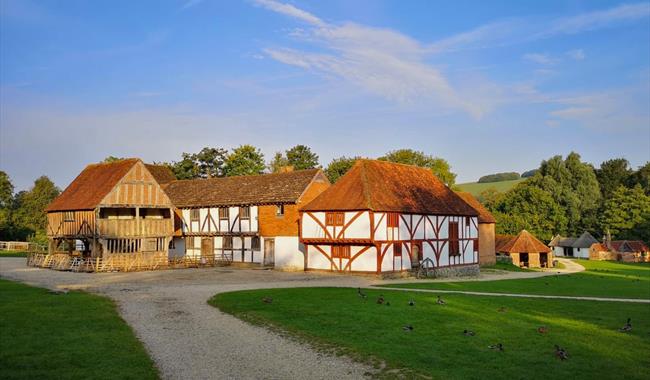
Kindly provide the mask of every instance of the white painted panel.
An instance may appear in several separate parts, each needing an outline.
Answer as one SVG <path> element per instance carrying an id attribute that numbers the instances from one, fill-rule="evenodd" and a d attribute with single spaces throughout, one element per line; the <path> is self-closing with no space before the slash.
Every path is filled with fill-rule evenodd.
<path id="1" fill-rule="evenodd" d="M 427 239 L 431 239 L 435 238 L 435 232 L 434 228 L 436 221 L 436 217 L 434 216 L 425 216 L 425 220 L 423 220 L 424 225 L 425 235 Z"/>
<path id="2" fill-rule="evenodd" d="M 313 246 L 308 246 L 308 267 L 311 269 L 319 269 L 330 270 L 331 267 L 330 262 L 326 256 L 324 255 Z M 325 245 L 317 246 L 321 249 L 328 255 L 330 255 L 330 247 Z"/>
<path id="3" fill-rule="evenodd" d="M 377 251 L 375 247 L 370 247 L 353 261 L 351 265 L 351 271 L 376 272 L 377 268 Z M 353 257 L 366 247 L 360 246 L 351 246 L 351 257 Z"/>
<path id="4" fill-rule="evenodd" d="M 302 229 L 301 233 L 303 238 L 325 238 L 325 233 L 322 228 L 316 220 L 320 222 L 325 226 L 325 213 L 321 212 L 315 212 L 317 213 L 312 213 L 313 217 L 304 212 L 302 215 Z"/>
<path id="5" fill-rule="evenodd" d="M 399 240 L 410 240 L 409 225 L 410 227 L 411 219 L 411 215 L 407 214 L 399 217 L 399 224 L 398 231 L 399 235 L 398 236 Z M 396 238 L 398 237 L 393 237 Z"/>
<path id="6" fill-rule="evenodd" d="M 356 219 L 349 225 L 345 231 L 345 239 L 370 239 L 370 213 L 366 211 Z M 358 212 L 345 212 L 345 223 L 348 223 Z"/>
<path id="7" fill-rule="evenodd" d="M 207 232 L 208 230 L 207 215 L 208 217 L 208 209 L 206 208 L 202 208 L 200 209 L 199 210 L 199 225 L 198 227 L 200 232 Z"/>
<path id="8" fill-rule="evenodd" d="M 433 251 L 433 249 L 429 244 L 425 243 L 423 243 L 423 248 L 422 246 L 423 254 L 423 259 L 431 259 L 436 267 L 437 265 L 434 249 Z M 435 242 L 432 244 L 436 244 Z"/>
<path id="9" fill-rule="evenodd" d="M 376 213 L 374 214 L 375 222 L 375 240 L 387 240 L 386 229 L 386 224 L 387 222 L 385 213 Z"/>
<path id="10" fill-rule="evenodd" d="M 251 220 L 251 224 L 250 228 L 252 232 L 258 232 L 259 230 L 258 219 L 259 215 L 258 208 L 257 206 L 251 206 L 250 209 Z"/>
<path id="11" fill-rule="evenodd" d="M 446 217 L 443 222 L 443 217 L 439 217 L 438 223 L 442 222 L 438 239 L 447 239 L 448 237 L 448 230 L 449 222 L 455 220 L 451 217 Z"/>
<path id="12" fill-rule="evenodd" d="M 393 271 L 393 259 L 394 261 L 393 246 L 389 247 L 384 256 L 384 258 L 381 264 L 381 270 L 382 272 Z M 403 249 L 403 255 L 406 255 L 405 249 Z M 384 248 L 385 250 L 385 245 L 383 245 L 382 248 L 382 253 Z"/>
<path id="13" fill-rule="evenodd" d="M 275 253 L 274 257 L 275 261 L 275 267 L 280 269 L 293 270 L 304 270 L 304 255 L 301 251 L 298 237 L 294 236 L 281 236 L 279 237 L 275 236 Z"/>
<path id="14" fill-rule="evenodd" d="M 185 239 L 180 237 L 174 237 L 173 239 L 174 247 L 173 249 L 169 249 L 169 253 L 168 254 L 169 258 L 173 258 L 182 257 L 185 255 Z"/>
<path id="15" fill-rule="evenodd" d="M 417 239 L 423 239 L 425 235 L 424 236 L 426 217 L 422 215 L 413 215 L 413 220 L 414 238 Z"/>

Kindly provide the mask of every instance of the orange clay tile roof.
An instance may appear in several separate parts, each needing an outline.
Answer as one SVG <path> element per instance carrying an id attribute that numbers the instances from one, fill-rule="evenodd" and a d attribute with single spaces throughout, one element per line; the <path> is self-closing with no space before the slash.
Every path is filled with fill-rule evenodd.
<path id="1" fill-rule="evenodd" d="M 498 252 L 502 252 L 501 248 L 511 241 L 515 237 L 514 235 L 496 234 L 495 237 L 495 251 Z"/>
<path id="2" fill-rule="evenodd" d="M 649 250 L 643 241 L 637 240 L 620 240 L 618 241 L 611 241 L 611 245 L 613 249 L 617 252 L 648 252 Z"/>
<path id="3" fill-rule="evenodd" d="M 512 239 L 507 243 L 500 247 L 500 252 L 509 253 L 532 253 L 549 252 L 552 250 L 540 241 L 526 230 L 522 230 L 517 236 Z"/>
<path id="4" fill-rule="evenodd" d="M 163 189 L 177 208 L 229 206 L 265 204 L 275 204 L 296 203 L 304 191 L 317 176 L 321 180 L 327 182 L 326 178 L 320 169 L 310 169 L 283 173 L 206 179 L 182 180 L 170 182 Z"/>
<path id="5" fill-rule="evenodd" d="M 139 160 L 137 159 L 125 159 L 109 163 L 100 163 L 88 165 L 57 198 L 54 199 L 46 209 L 47 212 L 55 211 L 78 210 L 93 210 L 101 201 Z"/>
<path id="6" fill-rule="evenodd" d="M 590 248 L 595 251 L 598 252 L 608 252 L 609 250 L 604 244 L 600 243 L 593 243 Z"/>
<path id="7" fill-rule="evenodd" d="M 162 185 L 170 182 L 176 180 L 176 177 L 168 166 L 163 165 L 145 164 L 145 165 L 148 170 L 159 184 Z"/>
<path id="8" fill-rule="evenodd" d="M 490 212 L 484 207 L 482 203 L 477 200 L 471 193 L 465 192 L 457 191 L 456 194 L 461 197 L 464 201 L 477 211 L 479 215 L 478 218 L 479 223 L 496 223 L 496 220 Z"/>
<path id="9" fill-rule="evenodd" d="M 436 177 L 430 170 L 418 167 L 375 160 L 365 160 L 358 160 L 350 170 L 334 184 L 302 208 L 303 211 L 322 211 L 369 210 L 383 212 L 396 212 L 428 214 L 478 216 L 478 212 L 471 207 Z"/>

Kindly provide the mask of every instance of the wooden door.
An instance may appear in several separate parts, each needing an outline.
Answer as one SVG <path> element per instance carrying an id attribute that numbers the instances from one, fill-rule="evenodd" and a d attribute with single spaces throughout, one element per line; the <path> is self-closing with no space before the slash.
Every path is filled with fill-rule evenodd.
<path id="1" fill-rule="evenodd" d="M 210 257 L 210 258 L 214 257 L 214 242 L 213 238 L 202 238 L 201 243 L 201 257 L 207 258 Z"/>
<path id="2" fill-rule="evenodd" d="M 275 244 L 274 239 L 265 239 L 264 242 L 264 259 L 263 264 L 266 266 L 274 266 L 274 252 Z"/>

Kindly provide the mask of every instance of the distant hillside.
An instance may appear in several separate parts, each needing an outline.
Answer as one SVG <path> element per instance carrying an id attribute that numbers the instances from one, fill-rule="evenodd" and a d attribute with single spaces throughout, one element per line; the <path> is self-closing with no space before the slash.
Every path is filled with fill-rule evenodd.
<path id="1" fill-rule="evenodd" d="M 486 189 L 493 188 L 500 192 L 506 192 L 517 184 L 525 180 L 525 178 L 520 178 L 520 179 L 505 181 L 496 182 L 482 183 L 475 182 L 471 183 L 457 184 L 458 188 L 462 190 L 470 193 L 475 196 L 477 196 Z"/>

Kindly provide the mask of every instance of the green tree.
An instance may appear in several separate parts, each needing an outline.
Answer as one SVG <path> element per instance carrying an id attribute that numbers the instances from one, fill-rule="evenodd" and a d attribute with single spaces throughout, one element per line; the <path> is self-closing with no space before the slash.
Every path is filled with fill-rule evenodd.
<path id="1" fill-rule="evenodd" d="M 228 153 L 227 150 L 220 148 L 216 148 L 204 147 L 200 152 L 191 156 L 198 170 L 198 176 L 201 178 L 205 178 L 220 177 L 224 176 L 224 169 L 226 158 Z"/>
<path id="2" fill-rule="evenodd" d="M 310 169 L 318 167 L 319 164 L 318 159 L 319 159 L 318 155 L 312 152 L 310 148 L 304 145 L 297 145 L 286 151 L 286 157 L 288 164 L 292 166 L 296 170 Z"/>
<path id="3" fill-rule="evenodd" d="M 428 168 L 442 181 L 450 187 L 454 185 L 455 183 L 456 174 L 452 172 L 449 164 L 446 160 L 428 155 L 420 151 L 416 151 L 411 149 L 400 149 L 389 152 L 384 156 L 377 159 L 381 160 L 411 165 Z"/>
<path id="4" fill-rule="evenodd" d="M 263 155 L 259 149 L 250 145 L 241 145 L 230 153 L 227 158 L 224 168 L 224 172 L 226 176 L 253 175 L 261 174 L 266 167 Z"/>
<path id="5" fill-rule="evenodd" d="M 518 234 L 522 229 L 526 229 L 542 240 L 549 240 L 556 234 L 560 233 L 566 229 L 567 219 L 561 206 L 550 193 L 526 182 L 519 184 L 499 198 L 492 204 L 488 204 L 497 221 L 497 233 Z"/>
<path id="6" fill-rule="evenodd" d="M 47 225 L 47 219 L 44 210 L 61 192 L 47 176 L 42 176 L 35 180 L 34 185 L 29 191 L 22 191 L 17 194 L 12 217 L 14 226 L 19 232 L 20 238 L 25 239 L 31 234 L 38 232 L 42 235 Z"/>
<path id="7" fill-rule="evenodd" d="M 276 173 L 281 171 L 283 167 L 288 167 L 289 163 L 286 157 L 280 152 L 276 152 L 274 156 L 274 157 L 269 164 L 269 168 L 272 173 Z"/>
<path id="8" fill-rule="evenodd" d="M 601 215 L 601 224 L 604 230 L 609 230 L 614 237 L 621 239 L 648 239 L 647 232 L 643 234 L 643 227 L 650 224 L 650 197 L 645 194 L 641 186 L 638 185 L 630 189 L 620 185 L 613 193 L 611 197 L 604 202 L 603 211 Z"/>
<path id="9" fill-rule="evenodd" d="M 332 160 L 324 171 L 330 182 L 334 183 L 337 181 L 350 170 L 357 160 L 362 159 L 359 156 L 350 158 L 343 156 L 342 157 L 336 158 Z"/>
<path id="10" fill-rule="evenodd" d="M 192 179 L 199 178 L 199 168 L 194 158 L 194 155 L 184 152 L 180 161 L 173 162 L 170 166 L 176 178 L 180 180 Z"/>
<path id="11" fill-rule="evenodd" d="M 6 172 L 0 170 L 0 208 L 7 208 L 12 204 L 13 198 L 14 187 L 9 177 Z"/>
<path id="12" fill-rule="evenodd" d="M 643 166 L 639 167 L 639 169 L 631 174 L 628 180 L 628 186 L 633 187 L 636 185 L 640 185 L 644 191 L 646 195 L 650 195 L 650 162 L 648 162 Z"/>
<path id="13" fill-rule="evenodd" d="M 519 173 L 513 172 L 504 172 L 500 173 L 497 173 L 483 176 L 479 178 L 478 183 L 482 183 L 499 182 L 503 181 L 516 180 L 520 178 Z"/>
<path id="14" fill-rule="evenodd" d="M 619 188 L 620 186 L 628 184 L 632 171 L 629 162 L 623 158 L 618 158 L 605 161 L 601 163 L 600 168 L 596 170 L 596 174 L 600 187 L 603 198 L 608 199 L 612 196 L 613 192 Z"/>
<path id="15" fill-rule="evenodd" d="M 110 163 L 120 161 L 124 159 L 124 158 L 113 156 L 112 155 L 107 157 L 101 162 L 106 163 Z"/>

